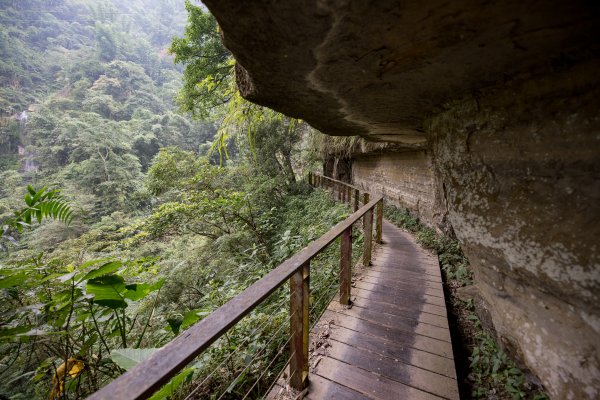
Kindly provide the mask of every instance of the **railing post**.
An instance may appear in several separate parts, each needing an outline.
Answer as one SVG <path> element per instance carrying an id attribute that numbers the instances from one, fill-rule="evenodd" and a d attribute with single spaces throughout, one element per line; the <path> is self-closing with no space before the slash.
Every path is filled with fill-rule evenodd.
<path id="1" fill-rule="evenodd" d="M 359 208 L 360 193 L 359 189 L 355 189 L 354 192 L 355 192 L 354 197 L 354 206 L 353 211 L 356 212 Z"/>
<path id="2" fill-rule="evenodd" d="M 371 265 L 372 240 L 373 222 L 373 210 L 371 209 L 365 213 L 363 217 L 364 240 L 363 263 L 364 266 L 368 266 Z M 369 193 L 364 193 L 364 202 L 365 204 L 369 203 Z"/>
<path id="3" fill-rule="evenodd" d="M 295 389 L 301 391 L 305 388 L 308 382 L 308 360 L 309 330 L 309 290 L 310 262 L 308 261 L 301 265 L 290 278 L 290 328 L 291 332 L 290 351 L 291 355 L 290 364 L 290 386 Z"/>
<path id="4" fill-rule="evenodd" d="M 352 226 L 345 229 L 341 235 L 340 273 L 339 279 L 340 285 L 340 303 L 344 305 L 350 305 L 351 283 L 351 273 L 352 251 Z"/>
<path id="5" fill-rule="evenodd" d="M 383 211 L 383 198 L 377 203 L 376 214 L 377 215 L 376 222 L 376 242 L 380 244 L 382 243 L 382 233 Z"/>

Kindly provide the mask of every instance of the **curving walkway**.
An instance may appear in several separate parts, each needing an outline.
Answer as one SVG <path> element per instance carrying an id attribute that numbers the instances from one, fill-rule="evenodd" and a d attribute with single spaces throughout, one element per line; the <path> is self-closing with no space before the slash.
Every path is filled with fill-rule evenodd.
<path id="1" fill-rule="evenodd" d="M 409 234 L 384 221 L 383 230 L 383 244 L 373 256 L 373 266 L 362 268 L 354 278 L 352 292 L 353 305 L 349 308 L 341 305 L 335 298 L 311 333 L 309 386 L 306 399 L 459 399 L 453 355 L 441 278 L 437 257 L 422 249 Z"/>

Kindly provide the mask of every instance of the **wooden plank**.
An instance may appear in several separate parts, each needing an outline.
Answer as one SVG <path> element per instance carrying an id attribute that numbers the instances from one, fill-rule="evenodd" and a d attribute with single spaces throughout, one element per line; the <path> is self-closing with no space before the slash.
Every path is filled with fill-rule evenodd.
<path id="1" fill-rule="evenodd" d="M 442 284 L 439 282 L 423 281 L 422 279 L 408 276 L 404 276 L 398 275 L 394 276 L 390 276 L 380 271 L 373 270 L 369 268 L 366 268 L 359 271 L 362 276 L 369 276 L 374 279 L 383 280 L 390 282 L 399 282 L 404 283 L 410 285 L 417 285 L 429 288 L 433 288 L 437 289 L 442 287 Z"/>
<path id="2" fill-rule="evenodd" d="M 394 381 L 452 400 L 458 400 L 457 380 L 407 364 L 402 363 L 398 360 L 380 356 L 374 353 L 340 342 L 333 341 L 328 349 L 327 356 L 351 365 L 360 366 L 360 368 L 387 378 Z"/>
<path id="3" fill-rule="evenodd" d="M 428 268 L 421 266 L 415 266 L 414 264 L 408 265 L 393 265 L 390 263 L 385 264 L 380 259 L 376 262 L 372 262 L 371 267 L 372 265 L 373 269 L 382 268 L 391 269 L 398 272 L 402 271 L 411 274 L 422 275 L 433 278 L 432 280 L 439 283 L 441 280 L 441 271 L 439 267 L 433 268 Z M 380 257 L 377 254 L 376 257 Z"/>
<path id="4" fill-rule="evenodd" d="M 362 393 L 374 399 L 388 400 L 393 399 L 432 400 L 437 400 L 441 398 L 431 394 L 411 387 L 379 375 L 377 375 L 352 365 L 341 362 L 332 358 L 326 357 L 319 364 L 315 373 L 320 376 Z"/>
<path id="5" fill-rule="evenodd" d="M 413 365 L 420 368 L 455 379 L 456 377 L 454 360 L 416 349 L 405 346 L 392 340 L 383 339 L 379 337 L 351 330 L 339 325 L 332 325 L 331 339 L 348 344 L 349 345 L 367 350 L 395 360 L 398 359 L 404 363 Z"/>
<path id="6" fill-rule="evenodd" d="M 332 185 L 336 183 L 340 183 L 344 185 L 348 186 L 355 189 L 360 189 L 360 188 L 342 181 L 326 176 L 318 174 L 315 174 L 315 175 L 320 177 L 328 182 Z"/>
<path id="7" fill-rule="evenodd" d="M 391 262 L 396 265 L 404 265 L 405 259 L 429 266 L 439 267 L 439 261 L 437 256 L 425 253 L 415 245 L 411 246 L 399 246 L 392 249 L 388 247 L 384 247 L 379 250 L 382 257 L 389 256 L 395 257 L 395 259 Z"/>
<path id="8" fill-rule="evenodd" d="M 405 298 L 410 301 L 421 301 L 425 303 L 445 307 L 445 300 L 437 296 L 430 296 L 425 294 L 423 290 L 415 287 L 408 289 L 399 287 L 397 288 L 379 283 L 375 284 L 357 280 L 355 280 L 355 287 L 372 292 L 375 292 L 395 297 Z"/>
<path id="9" fill-rule="evenodd" d="M 309 270 L 310 262 L 306 262 L 290 277 L 290 328 L 291 332 L 290 349 L 290 386 L 298 391 L 302 391 L 308 382 L 308 368 L 309 322 Z"/>
<path id="10" fill-rule="evenodd" d="M 395 341 L 404 345 L 452 359 L 453 357 L 452 347 L 450 343 L 418 334 L 380 325 L 367 320 L 341 314 L 328 310 L 323 313 L 323 318 L 328 321 L 332 321 L 336 325 L 343 326 L 349 329 L 386 339 Z"/>
<path id="11" fill-rule="evenodd" d="M 383 198 L 382 201 L 377 204 L 376 209 L 376 242 L 381 244 L 382 242 L 383 219 Z"/>
<path id="12" fill-rule="evenodd" d="M 403 318 L 415 320 L 416 321 L 433 325 L 446 329 L 448 328 L 447 317 L 445 316 L 441 316 L 425 312 L 420 310 L 415 310 L 411 305 L 395 305 L 387 303 L 378 302 L 361 297 L 354 294 L 353 297 L 353 307 L 359 307 L 383 313 L 399 316 Z"/>
<path id="13" fill-rule="evenodd" d="M 320 400 L 367 400 L 372 398 L 367 396 L 335 382 L 322 377 L 316 374 L 312 374 L 310 380 L 309 390 L 305 399 Z"/>
<path id="14" fill-rule="evenodd" d="M 351 283 L 352 244 L 352 227 L 348 227 L 341 235 L 340 258 L 339 283 L 340 281 L 340 295 L 339 300 L 341 304 L 348 305 L 350 304 L 351 287 Z"/>
<path id="15" fill-rule="evenodd" d="M 400 316 L 378 312 L 370 309 L 367 304 L 366 308 L 359 307 L 345 308 L 333 303 L 327 309 L 346 315 L 370 321 L 374 323 L 408 332 L 414 332 L 421 335 L 426 336 L 445 341 L 450 343 L 451 339 L 448 329 L 429 324 L 419 322 L 415 320 L 405 318 Z"/>
<path id="16" fill-rule="evenodd" d="M 392 277 L 397 278 L 404 276 L 409 277 L 413 279 L 424 280 L 441 284 L 442 282 L 441 277 L 438 277 L 421 273 L 403 270 L 396 268 L 390 268 L 379 265 L 377 266 L 373 266 L 368 270 L 382 272 Z"/>
<path id="17" fill-rule="evenodd" d="M 354 288 L 353 293 L 371 301 L 382 302 L 399 306 L 405 306 L 410 305 L 413 307 L 418 307 L 419 311 L 426 312 L 445 317 L 447 317 L 447 312 L 445 307 L 426 303 L 411 301 L 406 297 L 395 297 L 389 294 L 384 294 L 376 292 L 366 291 L 364 289 Z"/>
<path id="18" fill-rule="evenodd" d="M 441 273 L 441 268 L 437 259 L 433 262 L 429 263 L 422 260 L 422 258 L 413 254 L 409 255 L 397 252 L 391 253 L 385 253 L 379 250 L 376 257 L 377 265 L 390 268 L 403 269 L 413 269 L 421 272 L 432 273 L 438 275 Z"/>
<path id="19" fill-rule="evenodd" d="M 431 287 L 411 285 L 409 282 L 388 280 L 383 280 L 385 286 L 389 285 L 396 288 L 399 290 L 404 290 L 411 291 L 409 290 L 423 291 L 426 295 L 444 298 L 444 293 L 441 287 L 433 288 Z M 372 276 L 363 274 L 355 279 L 356 282 L 363 282 L 371 284 L 380 285 L 382 281 L 380 278 L 375 278 Z"/>
<path id="20" fill-rule="evenodd" d="M 363 234 L 364 238 L 363 259 L 363 265 L 367 266 L 371 265 L 372 251 L 372 245 L 373 223 L 373 213 L 371 209 L 363 216 Z M 365 204 L 369 203 L 369 193 L 365 192 L 364 195 L 364 202 Z"/>

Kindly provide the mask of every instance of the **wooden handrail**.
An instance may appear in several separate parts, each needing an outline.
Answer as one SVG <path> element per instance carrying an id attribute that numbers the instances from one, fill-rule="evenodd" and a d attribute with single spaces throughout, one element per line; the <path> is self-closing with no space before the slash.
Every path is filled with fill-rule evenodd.
<path id="1" fill-rule="evenodd" d="M 353 210 L 357 211 L 359 207 L 361 189 L 351 184 L 322 175 L 309 172 L 308 175 L 308 183 L 316 187 L 331 186 L 335 193 L 336 189 L 338 194 L 338 199 L 351 205 L 353 204 Z M 377 204 L 376 215 L 376 233 L 375 242 L 382 244 L 382 231 L 383 209 L 383 200 Z M 363 204 L 369 203 L 367 202 L 370 195 L 366 190 L 363 195 L 364 199 Z M 367 249 L 368 258 L 370 261 L 370 249 Z M 354 201 L 352 204 L 352 195 L 354 192 Z M 365 219 L 368 219 L 372 222 L 372 216 Z M 366 224 L 370 221 L 365 220 Z"/>
<path id="2" fill-rule="evenodd" d="M 280 265 L 225 304 L 181 334 L 151 356 L 92 395 L 88 399 L 98 400 L 103 399 L 145 399 L 166 383 L 182 369 L 272 293 L 289 280 L 292 290 L 291 307 L 296 310 L 302 310 L 302 318 L 298 317 L 298 312 L 291 312 L 292 348 L 293 356 L 290 376 L 294 379 L 289 383 L 298 390 L 306 385 L 308 370 L 308 279 L 310 261 L 343 233 L 341 263 L 347 263 L 341 270 L 345 297 L 349 302 L 350 294 L 350 269 L 348 257 L 351 251 L 351 227 L 361 218 L 370 215 L 372 220 L 373 208 L 383 200 L 381 195 L 374 198 L 343 221 Z"/>

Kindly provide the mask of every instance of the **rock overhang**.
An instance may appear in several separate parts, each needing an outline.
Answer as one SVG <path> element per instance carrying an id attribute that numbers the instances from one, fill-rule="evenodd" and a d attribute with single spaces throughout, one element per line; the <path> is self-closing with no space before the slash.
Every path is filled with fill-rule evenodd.
<path id="1" fill-rule="evenodd" d="M 221 25 L 225 45 L 232 51 L 238 63 L 236 68 L 238 85 L 243 96 L 251 101 L 304 120 L 323 132 L 332 135 L 360 135 L 368 140 L 394 142 L 413 147 L 425 145 L 427 135 L 425 121 L 442 109 L 446 103 L 536 69 L 557 68 L 582 58 L 594 56 L 600 51 L 597 30 L 599 19 L 598 6 L 586 1 L 559 2 L 509 1 L 476 2 L 472 1 L 431 1 L 425 2 L 371 1 L 266 1 L 204 0 Z"/>

